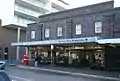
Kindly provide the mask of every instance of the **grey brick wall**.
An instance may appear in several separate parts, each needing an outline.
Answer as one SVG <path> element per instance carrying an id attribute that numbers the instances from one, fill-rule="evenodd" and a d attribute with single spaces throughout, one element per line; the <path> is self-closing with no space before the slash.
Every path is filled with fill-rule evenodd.
<path id="1" fill-rule="evenodd" d="M 80 8 L 73 9 L 65 11 L 54 13 L 46 15 L 40 16 L 38 20 L 38 24 L 31 24 L 27 26 L 29 26 L 28 29 L 29 34 L 28 35 L 28 39 L 32 41 L 30 38 L 30 33 L 33 29 L 34 30 L 37 32 L 41 32 L 42 34 L 42 40 L 56 39 L 72 38 L 87 37 L 95 36 L 99 36 L 103 38 L 107 38 L 120 37 L 120 22 L 119 24 L 120 18 L 120 8 L 113 8 L 113 1 L 108 2 L 102 3 L 96 5 L 88 6 Z M 101 21 L 102 23 L 102 33 L 98 34 L 95 33 L 95 28 L 94 23 L 97 21 Z M 76 35 L 75 32 L 75 27 L 77 24 L 81 24 L 82 26 L 82 34 L 80 35 Z M 57 29 L 59 26 L 63 28 L 62 34 L 64 35 L 62 37 L 58 37 L 57 34 Z M 44 33 L 45 28 L 49 28 L 50 30 L 50 37 L 46 39 Z M 33 40 L 41 40 L 40 38 L 39 38 L 41 34 L 36 33 L 36 38 Z M 42 32 L 40 31 L 39 30 L 40 23 L 44 23 L 44 26 L 42 28 Z"/>
<path id="2" fill-rule="evenodd" d="M 110 2 L 106 2 L 98 4 L 91 5 L 78 8 L 67 10 L 55 13 L 52 13 L 47 15 L 39 16 L 39 17 L 38 21 L 41 22 L 43 22 L 57 19 L 66 18 L 70 18 L 74 16 L 88 14 L 102 11 L 110 9 L 114 9 L 113 8 L 114 3 L 113 5 L 114 2 L 112 1 L 108 1 Z"/>

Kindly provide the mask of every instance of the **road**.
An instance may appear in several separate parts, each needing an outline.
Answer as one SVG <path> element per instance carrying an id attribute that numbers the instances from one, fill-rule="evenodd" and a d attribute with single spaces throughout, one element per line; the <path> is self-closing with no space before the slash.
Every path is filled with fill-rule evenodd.
<path id="1" fill-rule="evenodd" d="M 114 80 L 107 80 L 99 79 L 84 77 L 72 76 L 70 75 L 58 74 L 46 72 L 40 71 L 33 71 L 29 70 L 19 69 L 15 67 L 7 67 L 5 71 L 6 71 L 8 75 L 13 79 L 11 80 L 18 81 L 116 81 Z"/>

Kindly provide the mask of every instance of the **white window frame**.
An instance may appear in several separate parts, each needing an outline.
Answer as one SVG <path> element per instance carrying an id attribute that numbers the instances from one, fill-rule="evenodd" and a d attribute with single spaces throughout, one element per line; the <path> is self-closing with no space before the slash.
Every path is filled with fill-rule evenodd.
<path id="1" fill-rule="evenodd" d="M 47 27 L 45 30 L 45 38 L 49 38 L 50 35 L 50 31 Z"/>
<path id="2" fill-rule="evenodd" d="M 96 23 L 95 21 L 95 33 L 102 33 L 102 22 L 101 21 L 97 21 Z"/>
<path id="3" fill-rule="evenodd" d="M 62 27 L 58 27 L 57 30 L 57 36 L 62 36 Z"/>
<path id="4" fill-rule="evenodd" d="M 82 25 L 81 24 L 77 24 L 75 28 L 76 28 L 76 33 L 75 31 L 76 35 L 78 35 L 82 34 Z"/>
<path id="5" fill-rule="evenodd" d="M 35 39 L 35 31 L 33 31 L 35 30 L 31 31 L 31 39 Z"/>

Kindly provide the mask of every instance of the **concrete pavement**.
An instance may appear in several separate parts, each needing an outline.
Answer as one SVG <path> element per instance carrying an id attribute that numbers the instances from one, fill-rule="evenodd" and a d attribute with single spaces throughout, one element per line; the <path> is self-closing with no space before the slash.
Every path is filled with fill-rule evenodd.
<path id="1" fill-rule="evenodd" d="M 69 69 L 69 71 L 64 69 L 61 67 L 60 68 L 62 69 L 54 69 L 54 67 L 51 68 L 53 69 L 49 68 L 39 67 L 35 67 L 23 66 L 19 65 L 18 67 L 24 69 L 36 71 L 43 71 L 53 73 L 60 74 L 69 75 L 82 77 L 93 78 L 98 79 L 111 80 L 120 81 L 119 74 L 120 73 L 108 72 L 101 72 L 99 70 L 99 72 L 104 74 L 99 75 L 96 73 L 94 73 L 94 72 L 98 72 L 97 71 L 93 71 L 93 72 L 94 74 L 86 73 L 83 73 L 83 71 L 81 72 L 77 71 L 79 70 L 74 71 L 70 71 Z M 108 75 L 104 76 L 106 73 L 110 75 L 109 77 Z M 87 70 L 85 71 L 87 72 Z M 88 71 L 90 71 L 89 69 Z M 64 66 L 64 68 L 65 68 L 65 67 Z M 113 75 L 113 76 L 112 77 L 112 75 Z M 116 75 L 116 76 L 115 77 L 115 75 Z"/>
<path id="2" fill-rule="evenodd" d="M 22 69 L 15 67 L 7 67 L 6 70 L 7 74 L 15 81 L 116 81 L 118 80 L 114 80 L 100 79 L 88 77 L 81 77 L 83 76 L 79 77 L 67 75 L 62 74 L 61 76 L 61 74 L 49 73 L 45 72 L 47 73 L 41 71 L 37 72 L 39 71 L 34 71 L 30 70 Z"/>

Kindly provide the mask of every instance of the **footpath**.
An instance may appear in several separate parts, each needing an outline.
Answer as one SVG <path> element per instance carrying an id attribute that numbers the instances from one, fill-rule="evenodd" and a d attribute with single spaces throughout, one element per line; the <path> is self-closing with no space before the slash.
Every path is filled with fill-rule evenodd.
<path id="1" fill-rule="evenodd" d="M 34 67 L 28 66 L 18 65 L 18 68 L 30 70 L 37 71 L 43 71 L 51 73 L 65 74 L 68 75 L 77 76 L 88 77 L 92 78 L 105 79 L 111 80 L 120 81 L 120 71 L 112 71 L 98 70 L 92 70 L 89 68 L 79 68 L 65 67 L 51 66 L 46 66 L 38 67 Z"/>

